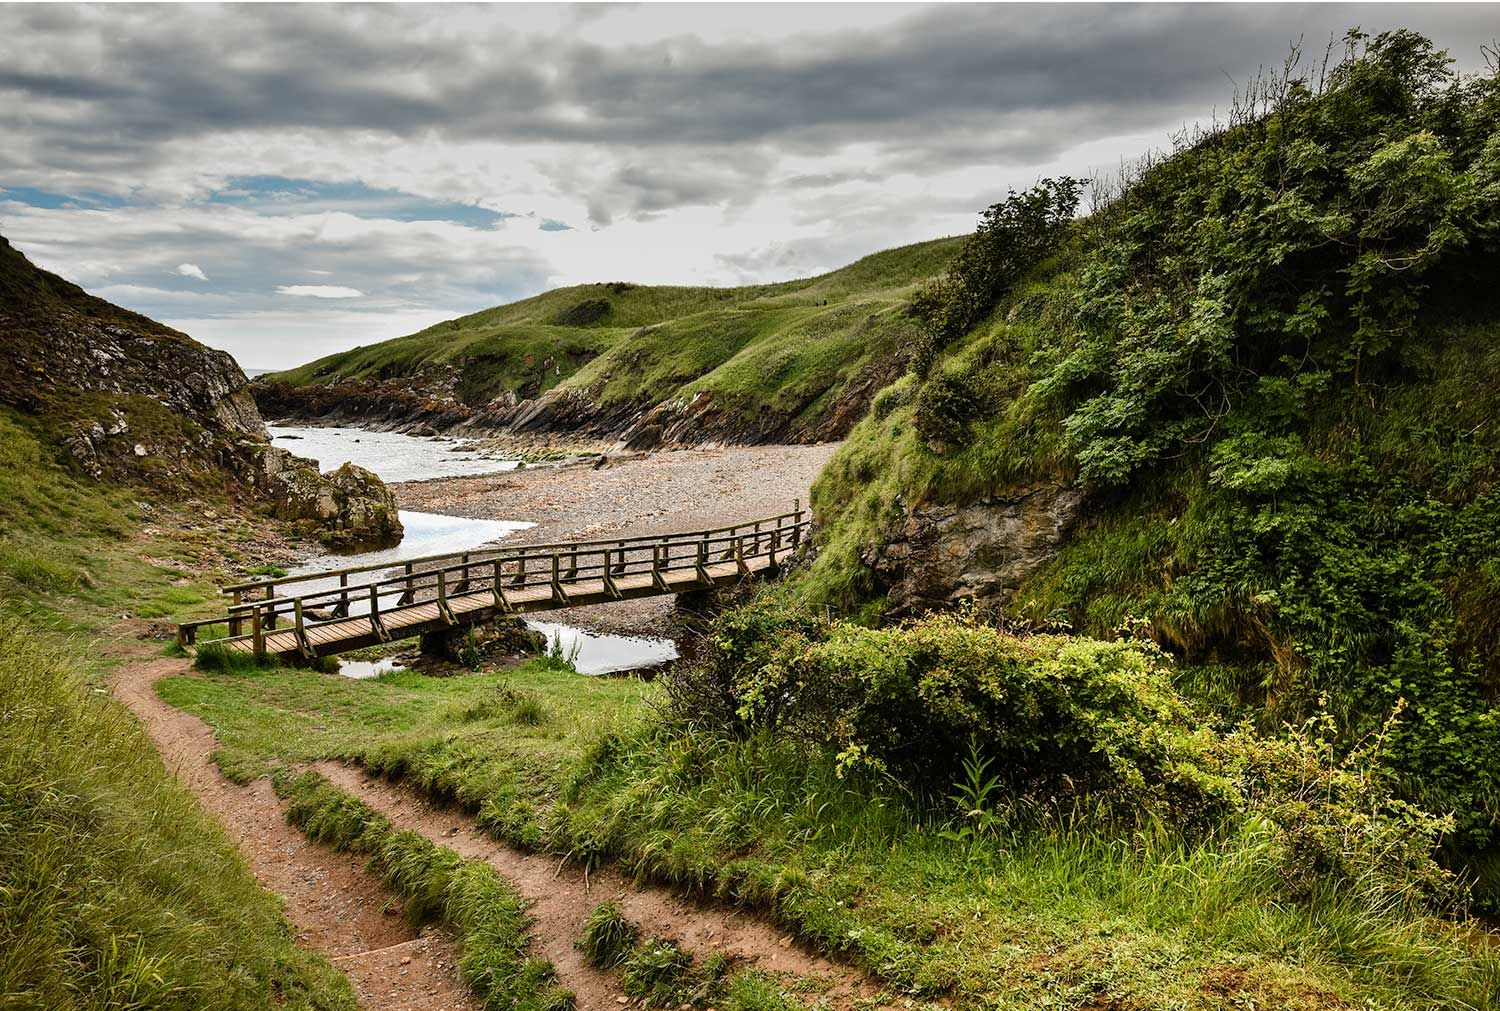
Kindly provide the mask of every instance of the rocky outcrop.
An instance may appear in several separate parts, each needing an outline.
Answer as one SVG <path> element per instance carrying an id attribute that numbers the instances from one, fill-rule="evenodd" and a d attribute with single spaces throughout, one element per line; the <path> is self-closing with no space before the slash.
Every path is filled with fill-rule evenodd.
<path id="1" fill-rule="evenodd" d="M 332 547 L 341 550 L 361 550 L 399 543 L 404 532 L 394 497 L 377 475 L 367 469 L 347 463 L 328 474 L 320 474 L 312 462 L 274 447 L 264 456 L 265 492 L 277 517 L 300 525 Z"/>
<path id="2" fill-rule="evenodd" d="M 1077 520 L 1084 501 L 1084 491 L 1073 485 L 1052 480 L 1016 488 L 1002 495 L 959 506 L 921 506 L 907 512 L 903 521 L 863 555 L 887 599 L 888 613 L 901 617 L 968 598 L 984 604 L 1006 603 L 1026 577 L 1056 554 Z"/>
<path id="3" fill-rule="evenodd" d="M 315 463 L 273 448 L 242 370 L 227 353 L 208 348 L 179 331 L 95 297 L 70 282 L 38 268 L 0 236 L 0 343 L 7 357 L 0 373 L 0 403 L 34 419 L 79 470 L 94 478 L 143 484 L 171 493 L 197 492 L 208 486 L 267 502 L 275 512 L 304 521 L 310 531 L 339 544 L 390 544 L 400 539 L 400 524 L 388 489 L 369 471 L 319 476 Z"/>

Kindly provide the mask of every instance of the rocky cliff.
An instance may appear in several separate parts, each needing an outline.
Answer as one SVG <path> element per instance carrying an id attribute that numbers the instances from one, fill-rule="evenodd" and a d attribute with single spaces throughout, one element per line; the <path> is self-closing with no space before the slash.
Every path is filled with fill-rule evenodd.
<path id="1" fill-rule="evenodd" d="M 208 348 L 176 330 L 88 294 L 82 288 L 37 267 L 0 236 L 0 334 L 8 366 L 0 376 L 0 403 L 27 419 L 81 471 L 96 479 L 142 484 L 171 493 L 213 486 L 260 501 L 285 518 L 306 521 L 309 531 L 339 543 L 394 543 L 402 534 L 393 499 L 378 478 L 367 471 L 323 477 L 314 463 L 272 446 L 243 372 L 227 353 Z"/>

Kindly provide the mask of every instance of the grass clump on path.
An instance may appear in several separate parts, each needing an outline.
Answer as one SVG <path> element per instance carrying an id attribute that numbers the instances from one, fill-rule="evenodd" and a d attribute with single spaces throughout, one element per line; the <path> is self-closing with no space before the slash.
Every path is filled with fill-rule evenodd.
<path id="1" fill-rule="evenodd" d="M 579 945 L 589 962 L 597 968 L 608 969 L 618 966 L 628 957 L 638 938 L 638 928 L 626 918 L 618 903 L 608 900 L 596 907 L 587 918 Z"/>
<path id="2" fill-rule="evenodd" d="M 510 1011 L 573 1011 L 574 995 L 558 987 L 552 963 L 527 956 L 528 924 L 525 901 L 488 863 L 464 858 L 414 832 L 396 830 L 388 820 L 312 771 L 298 775 L 282 774 L 274 779 L 278 792 L 289 799 L 288 819 L 317 841 L 367 856 L 395 891 L 405 899 L 407 918 L 416 924 L 438 920 L 456 932 L 462 949 L 459 966 L 464 982 L 482 998 L 485 1008 Z"/>

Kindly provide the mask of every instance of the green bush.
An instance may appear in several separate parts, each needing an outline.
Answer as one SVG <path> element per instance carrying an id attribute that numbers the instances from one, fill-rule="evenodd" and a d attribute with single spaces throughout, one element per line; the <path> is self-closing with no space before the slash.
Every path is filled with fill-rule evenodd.
<path id="1" fill-rule="evenodd" d="M 1172 689 L 1166 658 L 1153 644 L 1040 635 L 1021 637 L 980 623 L 969 613 L 941 613 L 896 627 L 872 629 L 840 621 L 812 619 L 782 596 L 770 596 L 719 617 L 709 634 L 707 655 L 695 668 L 669 676 L 670 713 L 680 721 L 719 718 L 717 729 L 782 736 L 802 742 L 811 750 L 828 748 L 841 768 L 895 775 L 924 790 L 943 790 L 959 776 L 969 741 L 978 741 L 1014 794 L 1090 790 L 1118 791 L 1129 805 L 1175 811 L 1179 820 L 1192 821 L 1233 804 L 1231 784 L 1214 771 L 1216 738 L 1196 712 Z"/>
<path id="2" fill-rule="evenodd" d="M 974 235 L 967 239 L 944 276 L 923 289 L 913 301 L 912 313 L 924 321 L 924 328 L 912 355 L 911 368 L 918 377 L 925 377 L 942 349 L 971 330 L 1021 278 L 1057 245 L 1077 209 L 1081 181 L 1067 177 L 1045 180 L 1023 193 L 1010 192 L 1007 198 L 984 211 Z"/>

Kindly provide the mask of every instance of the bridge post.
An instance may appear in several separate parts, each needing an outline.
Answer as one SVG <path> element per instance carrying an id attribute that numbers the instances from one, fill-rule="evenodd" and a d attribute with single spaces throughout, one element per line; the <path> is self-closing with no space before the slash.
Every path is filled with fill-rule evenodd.
<path id="1" fill-rule="evenodd" d="M 293 599 L 295 619 L 295 634 L 300 654 L 309 659 L 313 658 L 313 651 L 306 636 L 302 599 L 298 597 Z"/>
<path id="2" fill-rule="evenodd" d="M 403 605 L 413 603 L 415 598 L 415 592 L 413 578 L 413 563 L 408 562 L 404 564 L 405 588 L 401 596 L 397 603 Z"/>
<path id="3" fill-rule="evenodd" d="M 749 569 L 745 557 L 744 543 L 745 539 L 744 535 L 740 535 L 735 542 L 734 551 L 738 570 L 741 577 L 749 575 Z M 758 532 L 756 535 L 758 541 Z"/>
<path id="4" fill-rule="evenodd" d="M 445 623 L 451 625 L 458 624 L 448 605 L 447 598 L 445 570 L 441 567 L 436 570 L 437 594 L 437 605 L 440 615 Z"/>
<path id="5" fill-rule="evenodd" d="M 372 631 L 381 642 L 388 642 L 390 637 L 380 617 L 379 609 L 378 588 L 375 582 L 371 582 L 368 587 L 369 593 L 369 617 Z"/>
<path id="6" fill-rule="evenodd" d="M 666 592 L 670 589 L 663 573 L 662 549 L 664 545 L 652 544 L 652 564 L 651 571 L 653 586 L 660 591 Z"/>
<path id="7" fill-rule="evenodd" d="M 512 611 L 502 585 L 502 561 L 498 558 L 493 561 L 493 571 L 492 588 L 495 606 L 504 612 Z"/>
<path id="8" fill-rule="evenodd" d="M 454 594 L 463 594 L 468 590 L 470 581 L 469 574 L 470 554 L 466 552 L 461 555 L 461 564 L 462 566 L 460 579 L 453 589 Z"/>
<path id="9" fill-rule="evenodd" d="M 800 497 L 794 498 L 793 527 L 791 533 L 791 537 L 792 545 L 794 550 L 800 546 L 800 537 L 803 512 L 800 501 Z"/>
<path id="10" fill-rule="evenodd" d="M 708 559 L 708 538 L 705 532 L 698 543 L 695 566 L 698 579 L 705 584 L 712 585 L 712 578 L 706 567 Z"/>
<path id="11" fill-rule="evenodd" d="M 251 632 L 254 655 L 258 658 L 264 658 L 266 651 L 261 611 L 260 607 L 253 607 L 251 613 Z"/>
<path id="12" fill-rule="evenodd" d="M 560 555 L 555 552 L 551 556 L 551 586 L 554 601 L 561 604 L 567 603 L 568 598 L 563 588 L 560 577 Z"/>
<path id="13" fill-rule="evenodd" d="M 606 593 L 615 598 L 619 598 L 621 595 L 614 582 L 611 564 L 611 550 L 606 547 L 603 551 L 602 580 Z"/>
<path id="14" fill-rule="evenodd" d="M 277 609 L 273 604 L 268 611 L 266 617 L 266 628 L 274 631 L 277 623 Z M 271 600 L 275 598 L 275 585 L 269 582 L 266 586 L 266 600 Z"/>
<path id="15" fill-rule="evenodd" d="M 569 566 L 564 578 L 570 581 L 575 580 L 577 576 L 578 566 L 578 553 L 576 547 L 570 554 Z"/>
<path id="16" fill-rule="evenodd" d="M 340 575 L 340 587 L 341 591 L 339 604 L 335 612 L 336 617 L 347 617 L 349 612 L 349 592 L 348 573 L 343 571 Z"/>
<path id="17" fill-rule="evenodd" d="M 229 623 L 229 632 L 231 636 L 241 635 L 242 621 L 237 608 L 242 604 L 242 591 L 236 588 L 232 593 L 232 602 Z"/>

